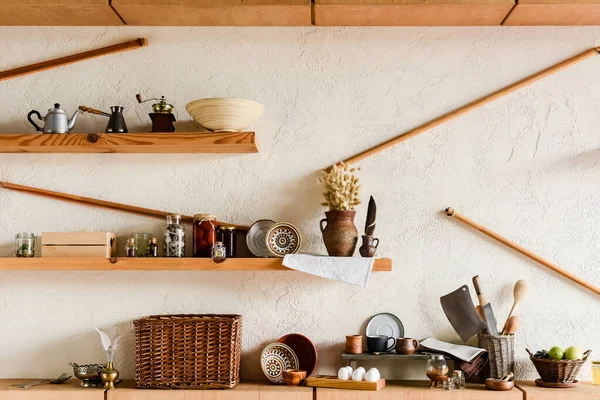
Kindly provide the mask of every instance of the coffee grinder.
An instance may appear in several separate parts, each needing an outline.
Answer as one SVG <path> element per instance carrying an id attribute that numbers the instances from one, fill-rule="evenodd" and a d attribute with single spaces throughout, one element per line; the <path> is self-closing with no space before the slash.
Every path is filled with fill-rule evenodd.
<path id="1" fill-rule="evenodd" d="M 176 120 L 175 116 L 172 113 L 173 107 L 171 104 L 167 104 L 165 97 L 162 95 L 160 99 L 154 98 L 143 100 L 141 94 L 137 94 L 136 98 L 139 104 L 154 100 L 159 102 L 152 105 L 153 112 L 148 114 L 152 121 L 152 132 L 174 132 L 175 128 L 173 124 Z"/>

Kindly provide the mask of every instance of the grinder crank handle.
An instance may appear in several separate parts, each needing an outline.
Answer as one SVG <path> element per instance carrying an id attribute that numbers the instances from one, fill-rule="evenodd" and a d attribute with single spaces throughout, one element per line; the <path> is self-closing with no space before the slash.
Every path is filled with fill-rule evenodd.
<path id="1" fill-rule="evenodd" d="M 489 303 L 486 296 L 483 294 L 479 285 L 479 275 L 475 275 L 472 279 L 473 284 L 481 307 Z"/>
<path id="2" fill-rule="evenodd" d="M 93 114 L 109 117 L 112 115 L 99 110 L 84 106 L 79 106 L 79 110 L 83 112 L 87 112 Z"/>

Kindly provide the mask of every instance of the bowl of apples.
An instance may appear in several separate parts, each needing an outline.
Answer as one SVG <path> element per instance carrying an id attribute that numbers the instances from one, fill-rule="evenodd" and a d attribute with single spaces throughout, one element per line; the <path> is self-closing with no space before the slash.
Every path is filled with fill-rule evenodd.
<path id="1" fill-rule="evenodd" d="M 578 383 L 577 376 L 582 366 L 590 356 L 591 349 L 584 352 L 575 346 L 571 346 L 565 349 L 556 346 L 546 350 L 541 350 L 534 353 L 527 349 L 530 358 L 541 378 L 536 380 L 537 386 L 550 387 L 575 387 Z"/>

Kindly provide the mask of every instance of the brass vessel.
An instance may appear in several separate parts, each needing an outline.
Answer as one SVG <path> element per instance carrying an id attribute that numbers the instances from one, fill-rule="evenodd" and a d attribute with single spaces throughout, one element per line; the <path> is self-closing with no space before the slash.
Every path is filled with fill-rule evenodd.
<path id="1" fill-rule="evenodd" d="M 100 374 L 101 378 L 104 383 L 104 390 L 110 390 L 115 389 L 114 383 L 118 380 L 119 375 L 119 371 L 113 367 L 113 361 L 109 361 L 104 369 Z"/>

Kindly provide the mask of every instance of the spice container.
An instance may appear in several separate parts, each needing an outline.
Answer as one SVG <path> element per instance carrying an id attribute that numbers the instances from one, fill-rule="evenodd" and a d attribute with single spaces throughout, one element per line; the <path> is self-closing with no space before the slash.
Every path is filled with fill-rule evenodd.
<path id="1" fill-rule="evenodd" d="M 231 226 L 222 226 L 218 228 L 217 236 L 217 240 L 221 241 L 224 245 L 226 250 L 226 254 L 228 258 L 236 258 L 236 240 L 237 232 L 235 227 Z"/>
<path id="2" fill-rule="evenodd" d="M 592 361 L 592 384 L 596 385 L 600 385 L 600 360 L 596 360 Z"/>
<path id="3" fill-rule="evenodd" d="M 145 256 L 148 257 L 159 257 L 159 253 L 158 249 L 157 240 L 154 236 L 149 241 L 145 251 Z"/>
<path id="4" fill-rule="evenodd" d="M 445 359 L 443 355 L 439 355 L 433 354 L 427 362 L 426 373 L 427 377 L 430 379 L 431 383 L 430 387 L 437 387 L 441 381 L 444 385 L 449 378 L 446 376 L 448 372 L 448 368 Z M 452 382 L 450 379 L 450 386 L 446 388 L 451 390 L 452 386 Z"/>
<path id="5" fill-rule="evenodd" d="M 212 248 L 216 240 L 216 230 L 215 228 L 216 216 L 209 214 L 194 214 L 193 239 L 193 257 L 212 258 Z"/>
<path id="6" fill-rule="evenodd" d="M 16 257 L 34 257 L 35 253 L 36 241 L 36 237 L 34 233 L 20 232 L 15 237 L 16 253 Z"/>
<path id="7" fill-rule="evenodd" d="M 137 251 L 137 257 L 145 257 L 145 250 L 152 236 L 150 233 L 134 233 L 133 232 L 132 237 L 135 241 L 135 245 L 138 250 Z"/>
<path id="8" fill-rule="evenodd" d="M 452 379 L 454 386 L 455 389 L 464 389 L 465 387 L 465 377 L 463 373 L 463 371 L 458 370 L 454 370 Z"/>
<path id="9" fill-rule="evenodd" d="M 226 248 L 222 242 L 217 242 L 213 245 L 212 250 L 212 258 L 215 263 L 220 263 L 226 260 Z"/>
<path id="10" fill-rule="evenodd" d="M 127 243 L 125 249 L 125 257 L 136 257 L 137 255 L 137 248 L 135 243 L 135 239 L 132 237 L 127 240 Z"/>
<path id="11" fill-rule="evenodd" d="M 164 240 L 163 257 L 185 257 L 185 229 L 183 225 L 181 225 L 181 215 L 169 215 L 167 218 L 167 225 L 164 231 Z"/>

